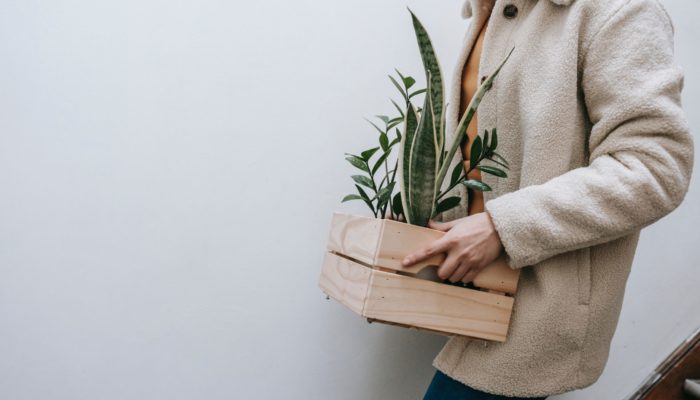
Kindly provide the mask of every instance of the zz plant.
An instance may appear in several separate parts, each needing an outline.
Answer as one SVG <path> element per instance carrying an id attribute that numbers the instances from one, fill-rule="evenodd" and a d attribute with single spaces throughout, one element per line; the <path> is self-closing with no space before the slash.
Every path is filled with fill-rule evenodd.
<path id="1" fill-rule="evenodd" d="M 512 53 L 513 48 L 493 73 L 484 80 L 475 93 L 452 135 L 453 139 L 449 148 L 445 150 L 446 126 L 446 105 L 444 101 L 444 87 L 440 66 L 430 39 L 423 25 L 409 9 L 426 76 L 427 88 L 411 91 L 416 82 L 414 78 L 402 75 L 397 69 L 398 79 L 389 75 L 390 80 L 402 95 L 404 102 L 403 107 L 391 100 L 399 115 L 392 118 L 382 115 L 375 116 L 383 123 L 379 125 L 369 121 L 379 134 L 379 146 L 364 151 L 357 155 L 346 153 L 346 159 L 355 167 L 361 170 L 362 174 L 352 176 L 358 193 L 345 196 L 342 201 L 363 200 L 377 217 L 387 217 L 420 226 L 428 226 L 428 220 L 460 204 L 460 198 L 455 196 L 444 198 L 459 183 L 478 191 L 490 191 L 491 187 L 479 180 L 466 178 L 473 169 L 502 178 L 507 177 L 508 162 L 496 152 L 498 142 L 497 129 L 486 130 L 482 136 L 477 135 L 470 147 L 470 159 L 465 170 L 465 163 L 459 163 L 450 173 L 450 182 L 445 191 L 441 190 L 452 159 L 463 141 L 468 139 L 466 131 L 482 99 L 492 86 L 494 80 Z M 397 144 L 399 149 L 393 168 L 389 169 L 389 157 Z M 413 98 L 424 93 L 422 107 L 413 106 Z M 485 159 L 494 162 L 498 167 L 480 164 Z M 398 186 L 399 191 L 394 195 L 394 189 Z M 395 136 L 389 139 L 393 129 Z M 398 127 L 403 126 L 403 134 Z"/>

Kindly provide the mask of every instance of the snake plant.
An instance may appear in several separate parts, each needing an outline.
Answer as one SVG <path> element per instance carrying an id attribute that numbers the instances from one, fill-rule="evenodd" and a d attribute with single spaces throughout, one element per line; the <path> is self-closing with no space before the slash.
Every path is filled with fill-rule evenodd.
<path id="1" fill-rule="evenodd" d="M 492 74 L 483 81 L 472 98 L 452 135 L 453 139 L 449 149 L 445 149 L 446 137 L 446 105 L 444 101 L 444 86 L 439 63 L 427 31 L 414 13 L 410 11 L 426 77 L 427 88 L 410 93 L 409 89 L 416 83 L 412 77 L 405 77 L 397 71 L 401 82 L 390 76 L 391 81 L 401 93 L 405 102 L 405 109 L 392 100 L 400 116 L 391 119 L 385 116 L 376 116 L 384 122 L 384 129 L 372 123 L 379 133 L 380 146 L 362 152 L 360 156 L 350 154 L 345 158 L 354 166 L 366 174 L 352 176 L 359 194 L 347 195 L 342 201 L 362 200 L 371 208 L 376 217 L 384 217 L 388 208 L 392 218 L 405 220 L 409 225 L 428 226 L 428 220 L 460 204 L 460 197 L 443 197 L 459 183 L 479 191 L 490 191 L 490 187 L 479 180 L 466 178 L 473 168 L 498 177 L 507 177 L 508 162 L 496 152 L 498 141 L 496 129 L 486 130 L 482 136 L 477 135 L 470 147 L 470 158 L 467 169 L 463 163 L 459 163 L 451 172 L 449 186 L 441 191 L 450 163 L 463 141 L 468 139 L 466 131 L 482 99 L 492 86 L 494 80 L 512 53 L 513 48 Z M 397 142 L 399 146 L 399 153 L 393 170 L 388 169 L 388 158 Z M 413 96 L 424 93 L 422 108 L 417 108 L 412 102 Z M 399 124 L 403 125 L 403 134 L 396 128 L 396 137 L 390 142 L 388 138 L 389 131 Z M 376 174 L 383 162 L 385 175 L 378 185 Z M 381 148 L 383 153 L 370 168 L 372 155 Z M 490 160 L 500 167 L 480 165 L 484 159 Z M 398 177 L 399 194 L 392 195 Z M 369 196 L 363 186 L 374 195 Z"/>

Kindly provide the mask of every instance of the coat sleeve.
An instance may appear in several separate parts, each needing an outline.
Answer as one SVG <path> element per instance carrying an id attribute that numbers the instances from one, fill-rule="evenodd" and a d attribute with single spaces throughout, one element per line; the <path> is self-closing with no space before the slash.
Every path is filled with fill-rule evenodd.
<path id="1" fill-rule="evenodd" d="M 542 184 L 528 186 L 492 199 L 485 204 L 503 244 L 508 264 L 512 269 L 531 265 L 558 254 L 610 241 L 641 229 L 671 212 L 682 202 L 689 187 L 694 157 L 694 145 L 681 104 L 684 72 L 674 61 L 673 25 L 665 10 L 654 0 L 629 1 L 611 16 L 590 41 L 581 61 L 581 86 L 591 126 L 588 142 L 590 157 L 586 166 L 571 170 Z"/>

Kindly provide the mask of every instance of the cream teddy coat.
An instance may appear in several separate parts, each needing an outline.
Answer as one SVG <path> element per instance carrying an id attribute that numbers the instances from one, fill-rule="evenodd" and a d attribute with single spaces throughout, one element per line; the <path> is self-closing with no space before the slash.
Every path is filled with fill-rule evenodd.
<path id="1" fill-rule="evenodd" d="M 689 187 L 695 148 L 680 101 L 685 72 L 674 61 L 673 24 L 659 0 L 496 0 L 485 35 L 480 62 L 480 77 L 491 73 L 514 45 L 515 49 L 478 109 L 478 132 L 496 127 L 499 139 L 498 150 L 512 165 L 506 179 L 482 173 L 482 180 L 494 189 L 484 197 L 486 211 L 490 213 L 511 268 L 522 268 L 507 340 L 501 343 L 452 336 L 432 364 L 441 371 L 476 389 L 502 395 L 529 397 L 553 395 L 592 385 L 599 378 L 608 358 L 610 344 L 617 324 L 627 280 L 641 229 L 673 211 L 682 201 Z M 447 123 L 450 133 L 457 123 L 462 68 L 487 14 L 480 0 L 466 0 L 462 16 L 471 20 L 452 79 Z M 443 222 L 466 216 L 466 190 L 461 184 L 452 190 L 463 198 L 462 204 L 437 218 Z M 510 3 L 518 8 L 516 16 L 508 19 L 502 10 Z M 458 151 L 452 166 L 462 161 Z"/>

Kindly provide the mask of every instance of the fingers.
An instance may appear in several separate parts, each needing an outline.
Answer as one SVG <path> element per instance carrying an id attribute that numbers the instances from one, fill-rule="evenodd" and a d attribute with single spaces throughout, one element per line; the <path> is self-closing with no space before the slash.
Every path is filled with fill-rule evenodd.
<path id="1" fill-rule="evenodd" d="M 451 255 L 450 253 L 438 269 L 437 273 L 440 279 L 446 279 L 456 273 L 456 271 L 460 265 L 461 262 L 458 257 L 454 255 L 453 251 Z"/>
<path id="2" fill-rule="evenodd" d="M 449 276 L 449 280 L 453 283 L 460 281 L 469 271 L 469 265 L 466 265 L 468 264 L 462 262 L 458 266 L 453 273 Z"/>
<path id="3" fill-rule="evenodd" d="M 468 283 L 474 280 L 479 273 L 481 271 L 477 270 L 479 269 L 473 268 L 468 271 L 468 272 L 461 280 L 466 283 Z"/>
<path id="4" fill-rule="evenodd" d="M 452 228 L 456 223 L 457 220 L 455 220 L 447 222 L 441 222 L 435 221 L 431 219 L 431 220 L 428 221 L 428 227 L 432 229 L 440 230 L 441 231 L 445 231 L 445 232 Z"/>
<path id="5" fill-rule="evenodd" d="M 429 246 L 408 255 L 402 260 L 402 264 L 404 267 L 422 261 L 435 255 L 447 251 L 450 246 L 449 242 L 443 238 L 442 238 L 435 241 Z"/>

